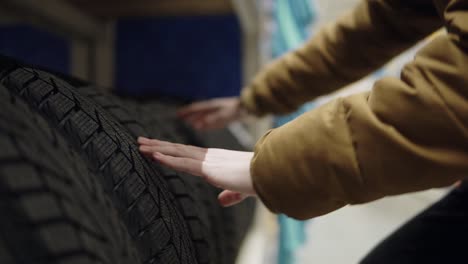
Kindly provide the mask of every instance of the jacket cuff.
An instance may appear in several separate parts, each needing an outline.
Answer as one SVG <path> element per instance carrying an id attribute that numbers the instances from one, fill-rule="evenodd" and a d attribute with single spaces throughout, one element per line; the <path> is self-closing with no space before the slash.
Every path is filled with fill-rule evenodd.
<path id="1" fill-rule="evenodd" d="M 258 172 L 258 166 L 256 166 L 258 158 L 259 153 L 262 145 L 265 139 L 273 130 L 269 130 L 267 133 L 262 136 L 255 146 L 254 155 L 251 161 L 250 168 L 253 184 L 254 189 L 258 197 L 262 202 L 271 212 L 276 213 L 280 213 L 273 205 L 277 203 L 273 202 L 274 197 L 270 196 L 267 191 L 264 187 L 263 180 Z"/>
<path id="2" fill-rule="evenodd" d="M 248 87 L 247 87 L 245 88 L 244 88 L 241 94 L 240 100 L 241 102 L 241 106 L 250 114 L 261 117 L 262 116 L 266 115 L 267 113 L 258 106 L 256 100 L 255 101 L 255 96 L 252 88 Z"/>
<path id="3" fill-rule="evenodd" d="M 264 204 L 274 213 L 283 213 L 293 218 L 302 220 L 323 215 L 339 208 L 354 200 L 353 194 L 361 188 L 357 167 L 354 161 L 354 149 L 346 127 L 345 114 L 341 100 L 337 100 L 305 114 L 284 126 L 270 131 L 261 138 L 255 147 L 255 153 L 251 163 L 250 170 L 255 191 Z"/>

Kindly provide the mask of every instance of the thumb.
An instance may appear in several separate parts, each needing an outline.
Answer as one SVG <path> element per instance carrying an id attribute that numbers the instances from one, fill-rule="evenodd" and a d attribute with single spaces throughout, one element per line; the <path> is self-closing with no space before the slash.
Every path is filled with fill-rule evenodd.
<path id="1" fill-rule="evenodd" d="M 225 190 L 218 195 L 218 200 L 220 204 L 224 207 L 228 207 L 239 203 L 249 196 L 249 195 L 236 192 L 228 190 Z"/>

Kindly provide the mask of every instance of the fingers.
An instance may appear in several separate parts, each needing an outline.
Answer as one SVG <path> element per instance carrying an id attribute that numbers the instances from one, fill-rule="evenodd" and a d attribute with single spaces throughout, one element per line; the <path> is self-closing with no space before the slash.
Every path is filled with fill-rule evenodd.
<path id="1" fill-rule="evenodd" d="M 190 115 L 206 111 L 211 111 L 217 108 L 218 106 L 217 101 L 215 100 L 210 100 L 208 101 L 203 101 L 191 104 L 181 109 L 177 112 L 177 114 L 180 118 L 184 118 Z"/>
<path id="2" fill-rule="evenodd" d="M 139 137 L 138 136 L 137 141 L 140 145 L 151 145 L 149 146 L 158 145 L 165 145 L 172 144 L 172 143 L 155 139 L 151 139 L 143 137 Z"/>
<path id="3" fill-rule="evenodd" d="M 197 113 L 189 115 L 183 118 L 186 123 L 187 123 L 196 129 L 202 129 L 206 115 L 213 112 L 203 112 L 201 113 Z"/>
<path id="4" fill-rule="evenodd" d="M 206 176 L 203 172 L 203 164 L 207 149 L 191 146 L 162 141 L 154 139 L 150 139 L 143 137 L 139 137 L 137 141 L 140 145 L 139 149 L 141 153 L 163 164 L 176 170 L 181 171 L 198 176 Z"/>
<path id="5" fill-rule="evenodd" d="M 196 129 L 199 130 L 215 129 L 223 127 L 225 126 L 224 118 L 218 107 L 214 107 L 207 110 L 200 111 L 196 111 L 182 115 L 183 116 L 179 115 L 182 119 Z"/>
<path id="6" fill-rule="evenodd" d="M 175 157 L 162 154 L 157 152 L 152 155 L 152 158 L 157 161 L 158 161 L 164 165 L 169 167 L 175 170 L 198 176 L 205 177 L 202 168 L 203 162 L 201 161 L 188 158 Z"/>
<path id="7" fill-rule="evenodd" d="M 189 116 L 184 120 L 198 130 L 204 130 L 219 129 L 225 127 L 228 122 L 232 121 L 233 118 L 227 116 L 221 111 L 214 111 L 210 112 L 207 112 L 195 114 Z"/>
<path id="8" fill-rule="evenodd" d="M 241 193 L 228 190 L 225 190 L 218 195 L 218 200 L 221 205 L 225 207 L 228 207 L 239 203 L 249 196 Z"/>
<path id="9" fill-rule="evenodd" d="M 192 158 L 198 160 L 204 160 L 206 154 L 208 150 L 203 148 L 192 146 L 180 144 L 175 144 L 170 142 L 162 141 L 154 139 L 148 139 L 143 137 L 139 137 L 138 142 L 140 145 L 139 149 L 141 153 L 147 156 L 151 156 L 153 152 L 154 153 L 158 152 L 167 155 L 178 157 Z"/>
<path id="10" fill-rule="evenodd" d="M 231 120 L 229 120 L 219 112 L 215 112 L 205 116 L 201 123 L 203 123 L 201 125 L 197 124 L 195 124 L 200 126 L 199 130 L 200 129 L 218 129 L 226 126 L 226 124 Z"/>
<path id="11" fill-rule="evenodd" d="M 151 139 L 144 137 L 139 137 L 138 136 L 137 141 L 140 145 L 151 146 L 180 146 L 178 147 L 184 146 L 192 150 L 203 150 L 203 148 L 193 146 L 189 145 L 184 145 L 176 143 L 169 142 L 156 139 Z"/>
<path id="12" fill-rule="evenodd" d="M 195 128 L 199 130 L 206 130 L 222 128 L 229 122 L 233 121 L 235 119 L 240 117 L 240 99 L 237 97 L 225 97 L 227 98 L 210 99 L 212 100 L 195 103 L 185 107 L 178 111 L 178 116 Z"/>
<path id="13" fill-rule="evenodd" d="M 212 111 L 214 112 L 209 111 L 211 112 L 206 112 L 193 114 L 188 116 L 184 118 L 185 121 L 193 127 L 198 130 L 202 130 L 211 129 L 216 126 L 220 127 L 224 126 L 219 122 L 217 123 L 212 121 L 212 120 L 214 116 L 217 120 L 221 120 L 221 117 L 218 111 Z"/>
<path id="14" fill-rule="evenodd" d="M 229 206 L 238 203 L 247 197 L 247 195 L 255 195 L 252 185 L 250 174 L 250 164 L 253 154 L 252 152 L 244 152 L 219 149 L 208 149 L 167 142 L 148 138 L 141 137 L 137 139 L 140 144 L 140 152 L 149 157 L 172 169 L 194 175 L 203 177 L 209 183 L 220 188 L 231 190 L 223 192 L 218 197 L 220 203 L 224 206 Z"/>
<path id="15" fill-rule="evenodd" d="M 153 146 L 141 145 L 139 148 L 140 152 L 145 155 L 150 155 L 153 153 L 160 153 L 176 157 L 181 157 L 190 158 L 198 160 L 204 160 L 205 155 L 206 151 L 204 151 L 199 148 L 188 146 L 181 145 L 177 144 L 171 145 Z"/>

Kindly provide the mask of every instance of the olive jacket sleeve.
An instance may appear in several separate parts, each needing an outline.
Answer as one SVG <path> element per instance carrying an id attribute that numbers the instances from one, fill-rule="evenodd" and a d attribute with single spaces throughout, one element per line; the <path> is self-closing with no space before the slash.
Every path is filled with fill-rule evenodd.
<path id="1" fill-rule="evenodd" d="M 405 66 L 399 78 L 384 78 L 376 82 L 371 92 L 338 99 L 305 114 L 282 127 L 270 131 L 257 143 L 251 169 L 254 187 L 262 201 L 273 211 L 283 213 L 298 219 L 306 219 L 325 214 L 348 204 L 364 203 L 386 196 L 448 185 L 468 175 L 468 70 L 468 0 L 436 1 L 410 1 L 370 0 L 363 2 L 351 13 L 320 33 L 302 48 L 276 61 L 256 78 L 243 94 L 242 101 L 250 110 L 259 114 L 268 112 L 279 113 L 291 111 L 304 102 L 316 96 L 333 90 L 368 73 L 440 26 L 445 25 L 448 33 L 433 40 L 417 54 L 413 61 Z"/>

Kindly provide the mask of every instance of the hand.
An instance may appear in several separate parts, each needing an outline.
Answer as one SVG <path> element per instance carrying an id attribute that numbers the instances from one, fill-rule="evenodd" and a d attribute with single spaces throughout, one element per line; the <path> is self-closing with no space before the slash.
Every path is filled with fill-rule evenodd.
<path id="1" fill-rule="evenodd" d="M 201 130 L 217 129 L 222 128 L 229 124 L 231 122 L 239 119 L 246 114 L 246 111 L 242 108 L 239 97 L 225 97 L 227 98 L 212 99 L 191 104 L 178 111 L 178 116 L 186 121 L 196 129 Z"/>
<path id="2" fill-rule="evenodd" d="M 247 197 L 256 195 L 254 190 L 250 173 L 250 163 L 253 156 L 253 152 L 249 152 L 233 151 L 221 149 L 209 149 L 167 142 L 154 139 L 139 137 L 138 142 L 140 145 L 139 149 L 142 154 L 176 170 L 184 172 L 201 177 L 214 186 L 225 189 L 218 197 L 220 204 L 224 206 L 230 206 L 239 203 Z"/>

